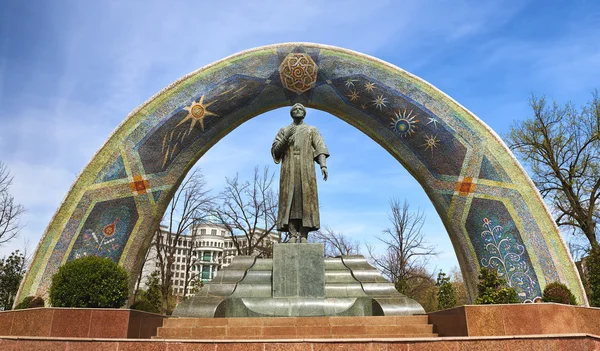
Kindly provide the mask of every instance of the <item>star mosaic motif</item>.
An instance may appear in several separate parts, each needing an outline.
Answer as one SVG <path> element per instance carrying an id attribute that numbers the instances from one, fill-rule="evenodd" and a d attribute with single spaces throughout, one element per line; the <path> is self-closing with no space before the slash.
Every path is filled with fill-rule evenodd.
<path id="1" fill-rule="evenodd" d="M 375 84 L 371 82 L 368 82 L 364 84 L 365 91 L 373 92 Z"/>
<path id="2" fill-rule="evenodd" d="M 367 109 L 367 105 L 366 104 L 362 104 L 360 105 L 361 109 L 366 110 Z"/>
<path id="3" fill-rule="evenodd" d="M 189 120 L 191 121 L 189 131 L 191 131 L 197 122 L 201 127 L 204 132 L 204 121 L 205 117 L 212 116 L 219 116 L 214 113 L 207 110 L 208 107 L 213 104 L 216 100 L 206 104 L 204 104 L 204 99 L 205 95 L 202 95 L 199 102 L 192 102 L 191 106 L 184 107 L 184 110 L 189 111 L 185 118 L 179 122 L 176 126 L 177 127 L 181 125 Z"/>
<path id="4" fill-rule="evenodd" d="M 346 80 L 345 84 L 347 88 L 354 87 L 354 82 L 357 80 L 353 79 L 350 78 Z"/>
<path id="5" fill-rule="evenodd" d="M 383 97 L 383 95 L 379 95 L 377 98 L 372 101 L 372 103 L 375 107 L 380 109 L 381 111 L 383 107 L 387 107 L 386 103 L 387 104 L 388 103 L 387 98 Z"/>
<path id="6" fill-rule="evenodd" d="M 359 99 L 360 97 L 357 91 L 355 90 L 350 90 L 349 94 L 347 95 L 350 99 L 350 101 L 355 101 Z"/>
<path id="7" fill-rule="evenodd" d="M 426 142 L 421 146 L 425 146 L 425 150 L 431 149 L 431 152 L 433 156 L 434 148 L 437 148 L 439 144 L 439 140 L 438 140 L 436 135 L 425 135 Z"/>
<path id="8" fill-rule="evenodd" d="M 437 129 L 437 125 L 438 121 L 434 118 L 433 117 L 429 117 L 429 121 L 427 123 L 428 126 L 429 124 L 433 123 L 435 128 Z"/>

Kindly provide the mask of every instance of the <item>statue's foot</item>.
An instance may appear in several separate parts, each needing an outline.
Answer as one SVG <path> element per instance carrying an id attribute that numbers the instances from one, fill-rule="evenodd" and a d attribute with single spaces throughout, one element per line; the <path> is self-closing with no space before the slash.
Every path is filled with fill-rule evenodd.
<path id="1" fill-rule="evenodd" d="M 308 242 L 307 238 L 303 237 L 302 238 L 301 236 L 300 243 L 308 243 Z"/>

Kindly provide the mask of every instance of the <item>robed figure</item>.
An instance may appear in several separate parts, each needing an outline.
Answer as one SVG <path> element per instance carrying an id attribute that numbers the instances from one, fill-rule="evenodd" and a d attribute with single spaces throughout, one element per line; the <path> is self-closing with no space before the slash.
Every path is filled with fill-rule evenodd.
<path id="1" fill-rule="evenodd" d="M 318 230 L 320 226 L 319 210 L 315 166 L 315 162 L 319 164 L 324 180 L 327 180 L 328 174 L 326 163 L 326 158 L 330 156 L 322 137 L 316 127 L 306 125 L 303 121 L 306 114 L 306 108 L 298 103 L 292 106 L 290 113 L 293 119 L 293 123 L 280 129 L 272 145 L 271 152 L 276 165 L 281 162 L 279 200 L 277 227 L 278 231 L 285 231 L 291 234 L 291 242 L 296 243 L 299 236 L 302 243 L 307 241 L 308 232 Z"/>

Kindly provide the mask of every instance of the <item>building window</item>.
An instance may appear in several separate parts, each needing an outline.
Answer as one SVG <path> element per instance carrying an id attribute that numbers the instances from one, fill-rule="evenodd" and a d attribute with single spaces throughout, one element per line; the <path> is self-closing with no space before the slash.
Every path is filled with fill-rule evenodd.
<path id="1" fill-rule="evenodd" d="M 220 234 L 221 232 L 221 236 L 225 236 L 225 231 L 221 230 Z"/>
<path id="2" fill-rule="evenodd" d="M 217 235 L 217 230 L 216 229 L 212 229 L 211 231 L 211 235 Z"/>
<path id="3" fill-rule="evenodd" d="M 201 234 L 202 235 L 206 235 L 206 229 L 202 229 L 200 230 Z"/>

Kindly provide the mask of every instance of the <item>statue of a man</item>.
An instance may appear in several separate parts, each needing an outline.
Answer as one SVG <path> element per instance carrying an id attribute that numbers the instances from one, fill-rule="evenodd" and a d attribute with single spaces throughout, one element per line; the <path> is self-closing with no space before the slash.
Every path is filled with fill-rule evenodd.
<path id="1" fill-rule="evenodd" d="M 299 235 L 301 243 L 307 242 L 308 232 L 318 230 L 320 226 L 317 186 L 314 161 L 319 164 L 324 181 L 328 178 L 326 158 L 330 156 L 322 137 L 316 127 L 306 125 L 303 121 L 306 114 L 306 109 L 302 104 L 297 103 L 291 107 L 290 115 L 293 119 L 293 123 L 280 129 L 272 145 L 271 152 L 275 163 L 281 163 L 280 178 L 279 203 L 277 225 L 278 231 L 289 231 L 292 243 L 297 242 Z"/>

